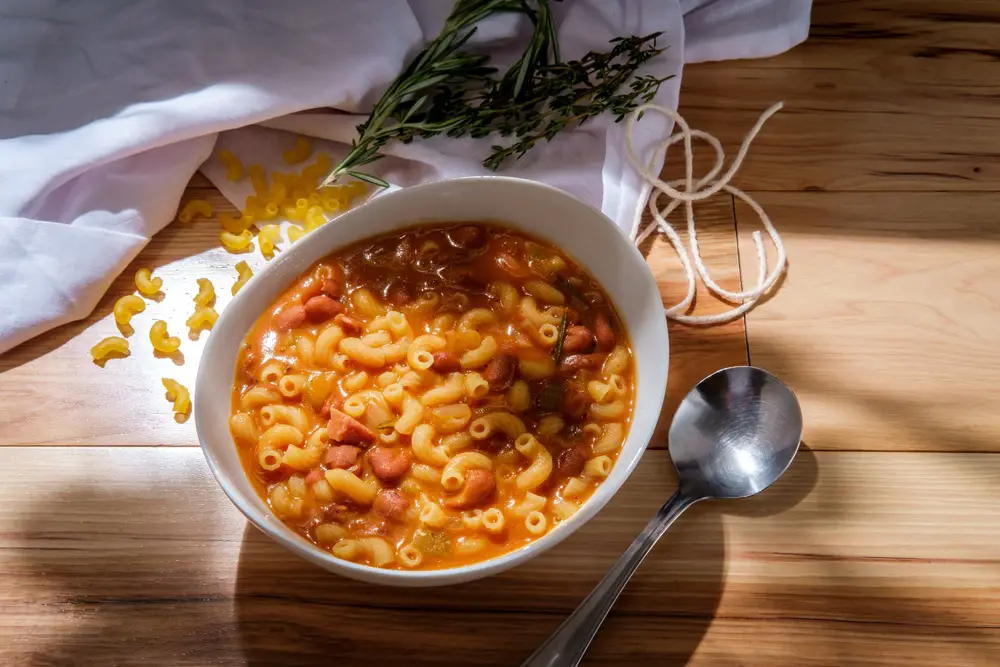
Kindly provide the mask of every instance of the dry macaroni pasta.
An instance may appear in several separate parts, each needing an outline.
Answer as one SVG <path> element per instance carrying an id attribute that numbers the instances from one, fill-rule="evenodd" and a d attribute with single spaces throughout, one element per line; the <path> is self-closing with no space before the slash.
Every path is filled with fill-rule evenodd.
<path id="1" fill-rule="evenodd" d="M 214 213 L 214 210 L 210 203 L 204 200 L 195 199 L 187 202 L 179 214 L 177 219 L 182 223 L 189 223 L 196 217 L 211 218 Z"/>
<path id="2" fill-rule="evenodd" d="M 130 323 L 133 316 L 145 310 L 145 302 L 138 296 L 131 294 L 119 298 L 115 303 L 113 310 L 113 315 L 120 331 L 126 336 L 130 336 L 134 331 Z"/>
<path id="3" fill-rule="evenodd" d="M 246 284 L 253 275 L 253 272 L 246 261 L 240 261 L 235 267 L 238 277 L 237 281 L 233 285 L 230 292 L 235 296 L 238 291 Z"/>
<path id="4" fill-rule="evenodd" d="M 179 338 L 170 336 L 167 331 L 167 325 L 165 321 L 161 320 L 157 320 L 152 326 L 149 333 L 149 337 L 153 347 L 157 351 L 166 354 L 171 354 L 175 352 L 179 349 L 181 342 Z"/>
<path id="5" fill-rule="evenodd" d="M 139 292 L 145 296 L 155 296 L 159 294 L 162 286 L 162 279 L 158 277 L 152 277 L 150 268 L 140 268 L 135 275 L 135 283 Z"/>
<path id="6" fill-rule="evenodd" d="M 191 407 L 190 394 L 188 389 L 173 379 L 163 378 L 162 383 L 167 392 L 167 397 L 173 404 L 173 409 L 176 417 L 183 419 L 190 411 Z"/>
<path id="7" fill-rule="evenodd" d="M 128 356 L 130 353 L 129 343 L 126 339 L 118 336 L 112 336 L 103 339 L 93 346 L 90 351 L 92 357 L 95 362 L 102 361 L 112 354 L 116 354 L 122 356 Z"/>

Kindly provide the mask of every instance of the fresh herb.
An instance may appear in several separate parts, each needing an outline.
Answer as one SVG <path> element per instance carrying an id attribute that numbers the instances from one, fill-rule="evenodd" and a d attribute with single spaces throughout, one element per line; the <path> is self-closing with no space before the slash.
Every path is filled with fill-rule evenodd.
<path id="1" fill-rule="evenodd" d="M 559 410 L 562 404 L 563 392 L 563 387 L 561 383 L 557 382 L 553 382 L 546 385 L 538 395 L 536 400 L 536 404 L 539 409 L 544 412 L 555 412 Z"/>
<path id="2" fill-rule="evenodd" d="M 555 364 L 558 366 L 561 358 L 566 335 L 568 322 L 568 318 L 566 313 L 564 313 L 560 321 L 557 341 L 555 346 L 554 355 Z"/>
<path id="3" fill-rule="evenodd" d="M 386 422 L 376 426 L 376 430 L 382 431 L 383 430 L 394 430 L 394 422 Z"/>
<path id="4" fill-rule="evenodd" d="M 617 123 L 639 104 L 652 100 L 663 80 L 652 76 L 632 76 L 639 67 L 663 51 L 654 45 L 659 32 L 642 37 L 615 38 L 608 53 L 589 53 L 578 61 L 561 62 L 549 0 L 457 0 L 440 34 L 412 60 L 376 103 L 368 119 L 357 127 L 359 136 L 344 159 L 323 181 L 326 186 L 346 175 L 383 187 L 389 183 L 357 169 L 382 158 L 377 152 L 390 141 L 408 142 L 437 135 L 483 137 L 494 133 L 514 140 L 505 145 L 495 145 L 483 164 L 494 171 L 508 158 L 518 159 L 541 140 L 548 141 L 562 130 L 610 110 Z M 489 57 L 462 50 L 481 20 L 498 13 L 524 13 L 534 25 L 526 52 L 499 78 L 493 77 L 497 70 L 488 65 Z M 627 83 L 627 92 L 617 93 Z"/>

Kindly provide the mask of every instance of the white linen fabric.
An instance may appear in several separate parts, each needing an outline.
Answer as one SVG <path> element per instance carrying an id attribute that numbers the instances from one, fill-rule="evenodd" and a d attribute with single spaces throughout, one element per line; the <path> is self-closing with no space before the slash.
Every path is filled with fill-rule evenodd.
<path id="1" fill-rule="evenodd" d="M 0 353 L 48 329 L 87 316 L 113 280 L 155 234 L 174 218 L 183 188 L 199 166 L 229 199 L 241 206 L 248 186 L 226 182 L 216 161 L 206 159 L 221 147 L 229 147 L 247 163 L 277 168 L 291 131 L 319 137 L 335 159 L 351 140 L 362 115 L 416 51 L 437 34 L 452 4 L 446 0 L 287 0 L 280 2 L 246 2 L 242 0 L 0 0 L 0 304 Z M 644 73 L 675 77 L 662 85 L 655 103 L 676 108 L 684 62 L 777 55 L 807 36 L 811 0 L 570 0 L 555 5 L 561 48 L 567 59 L 605 48 L 613 36 L 664 32 L 658 43 L 669 48 Z M 567 132 L 505 169 L 503 173 L 544 181 L 584 198 L 625 228 L 631 223 L 642 183 L 624 157 L 623 127 L 604 117 Z M 387 147 L 389 156 L 373 170 L 398 186 L 487 172 L 481 165 L 492 140 L 434 139 Z M 508 62 L 524 42 L 527 27 L 524 18 L 509 15 L 488 20 L 474 37 L 474 46 Z M 670 130 L 665 119 L 637 126 L 633 139 L 639 152 Z M 297 113 L 328 106 L 346 114 Z"/>

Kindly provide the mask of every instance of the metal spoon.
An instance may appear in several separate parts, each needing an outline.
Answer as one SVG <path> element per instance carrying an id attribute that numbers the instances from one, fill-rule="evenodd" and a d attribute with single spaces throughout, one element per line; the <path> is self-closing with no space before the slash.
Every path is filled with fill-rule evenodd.
<path id="1" fill-rule="evenodd" d="M 539 649 L 523 663 L 522 667 L 574 667 L 578 665 L 617 598 L 650 550 L 682 512 L 696 502 L 709 498 L 732 499 L 755 495 L 775 482 L 789 466 L 798 449 L 803 427 L 800 406 L 792 391 L 773 375 L 759 368 L 744 366 L 723 369 L 706 377 L 686 396 L 677 411 L 669 431 L 669 449 L 679 480 L 678 489 L 588 596 Z"/>

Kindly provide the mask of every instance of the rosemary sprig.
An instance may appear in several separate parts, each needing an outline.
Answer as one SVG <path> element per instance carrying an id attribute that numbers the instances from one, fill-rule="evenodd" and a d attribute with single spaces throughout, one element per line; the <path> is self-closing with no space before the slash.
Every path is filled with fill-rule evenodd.
<path id="1" fill-rule="evenodd" d="M 633 77 L 633 72 L 663 50 L 654 48 L 659 32 L 643 37 L 617 38 L 611 41 L 615 45 L 609 53 L 590 52 L 580 60 L 553 64 L 539 69 L 526 89 L 532 94 L 526 99 L 501 95 L 487 96 L 478 108 L 477 126 L 490 128 L 504 137 L 515 137 L 515 141 L 508 145 L 493 145 L 491 154 L 482 164 L 495 171 L 509 158 L 518 159 L 542 140 L 547 141 L 571 125 L 582 123 L 607 111 L 619 122 L 640 104 L 652 101 L 662 80 L 652 76 Z M 628 92 L 617 92 L 627 83 Z"/>
<path id="2" fill-rule="evenodd" d="M 557 367 L 561 361 L 562 354 L 567 331 L 568 319 L 567 315 L 564 313 L 561 318 L 558 330 L 558 337 L 553 356 Z"/>
<path id="3" fill-rule="evenodd" d="M 663 79 L 647 76 L 631 77 L 640 66 L 663 51 L 654 46 L 659 33 L 640 37 L 617 38 L 610 53 L 589 53 L 578 61 L 560 62 L 557 36 L 548 0 L 458 0 L 439 35 L 421 51 L 375 104 L 368 119 L 357 127 L 359 138 L 352 143 L 351 150 L 324 180 L 324 187 L 346 175 L 383 187 L 389 183 L 358 169 L 381 158 L 378 151 L 390 141 L 408 142 L 435 135 L 484 137 L 493 133 L 514 139 L 506 145 L 495 145 L 483 164 L 494 171 L 510 158 L 518 159 L 540 140 L 549 140 L 564 129 L 611 110 L 617 122 L 640 103 L 651 101 Z M 476 30 L 475 24 L 492 15 L 505 12 L 526 14 L 534 26 L 526 52 L 499 78 L 492 77 L 497 71 L 488 65 L 488 56 L 469 53 L 462 49 Z M 628 82 L 628 92 L 617 93 Z"/>

